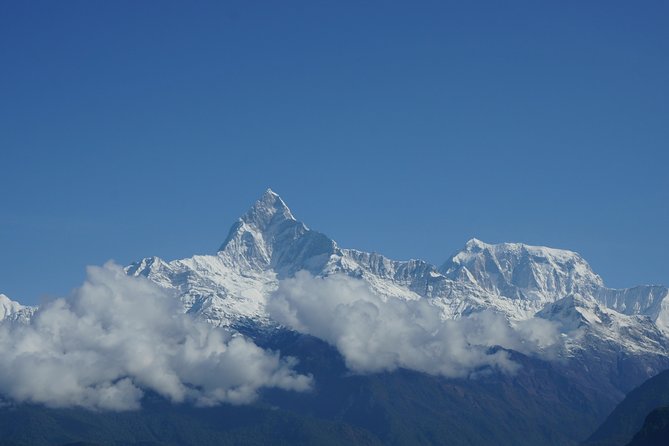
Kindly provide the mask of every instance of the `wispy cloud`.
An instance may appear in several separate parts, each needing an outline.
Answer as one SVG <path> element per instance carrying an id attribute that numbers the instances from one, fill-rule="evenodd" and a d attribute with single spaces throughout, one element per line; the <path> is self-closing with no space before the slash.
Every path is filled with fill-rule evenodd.
<path id="1" fill-rule="evenodd" d="M 340 275 L 324 278 L 314 277 L 305 272 L 300 272 L 294 278 L 283 280 L 270 300 L 269 309 L 271 316 L 279 322 L 297 331 L 321 338 L 337 348 L 352 371 L 366 373 L 405 368 L 448 377 L 462 377 L 487 367 L 510 373 L 515 372 L 520 366 L 510 359 L 507 349 L 533 354 L 544 353 L 559 342 L 559 332 L 551 322 L 541 319 L 532 319 L 512 327 L 503 316 L 489 312 L 483 312 L 457 320 L 442 320 L 437 308 L 425 300 L 408 301 L 397 299 L 383 299 L 371 291 L 365 281 Z M 496 345 L 505 349 L 490 349 Z"/>
<path id="2" fill-rule="evenodd" d="M 294 360 L 262 349 L 244 337 L 236 336 L 182 314 L 175 299 L 144 278 L 128 277 L 119 266 L 109 263 L 102 267 L 89 267 L 87 280 L 70 298 L 54 300 L 42 306 L 28 324 L 0 324 L 0 393 L 16 401 L 40 403 L 54 407 L 79 406 L 92 409 L 121 410 L 136 409 L 140 407 L 143 390 L 151 390 L 175 402 L 190 402 L 200 405 L 211 405 L 223 402 L 239 404 L 252 402 L 261 386 L 300 391 L 310 389 L 311 377 L 297 374 L 293 369 Z"/>

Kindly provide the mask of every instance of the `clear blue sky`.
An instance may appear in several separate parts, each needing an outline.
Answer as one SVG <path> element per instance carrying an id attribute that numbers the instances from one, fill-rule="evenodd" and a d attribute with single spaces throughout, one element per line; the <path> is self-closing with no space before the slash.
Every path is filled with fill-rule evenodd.
<path id="1" fill-rule="evenodd" d="M 85 266 L 113 259 L 124 264 L 151 254 L 169 259 L 216 251 L 234 220 L 269 186 L 283 196 L 297 217 L 346 246 L 381 252 L 396 259 L 421 258 L 439 264 L 473 236 L 489 242 L 516 241 L 577 250 L 612 287 L 669 282 L 669 5 L 666 1 L 464 2 L 289 1 L 285 2 L 52 1 L 36 2 L 1 1 L 0 5 L 0 292 L 25 303 L 35 303 L 45 296 L 63 295 L 82 281 Z"/>

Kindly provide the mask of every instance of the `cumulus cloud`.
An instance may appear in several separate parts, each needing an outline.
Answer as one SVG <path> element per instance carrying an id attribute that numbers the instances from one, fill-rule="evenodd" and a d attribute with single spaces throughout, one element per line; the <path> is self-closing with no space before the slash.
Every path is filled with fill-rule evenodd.
<path id="1" fill-rule="evenodd" d="M 0 325 L 0 393 L 16 401 L 40 403 L 53 407 L 79 406 L 92 409 L 121 410 L 139 409 L 144 390 L 151 390 L 174 402 L 191 402 L 198 405 L 212 405 L 222 402 L 240 404 L 252 401 L 261 387 L 272 387 L 300 391 L 307 390 L 311 384 L 311 377 L 297 374 L 293 369 L 294 360 L 262 349 L 243 336 L 233 336 L 223 330 L 195 320 L 181 312 L 173 298 L 146 279 L 127 276 L 119 266 L 109 263 L 102 267 L 89 267 L 86 282 L 69 299 L 59 299 L 43 305 L 28 324 L 9 323 Z"/>
<path id="2" fill-rule="evenodd" d="M 512 327 L 503 316 L 489 312 L 482 312 L 457 320 L 442 320 L 437 308 L 424 299 L 418 300 L 384 299 L 374 293 L 364 281 L 341 275 L 324 278 L 314 277 L 306 272 L 300 272 L 294 278 L 283 280 L 269 302 L 270 315 L 279 322 L 297 331 L 317 337 L 336 347 L 344 358 L 348 367 L 354 372 L 367 373 L 393 370 L 400 367 L 448 377 L 463 377 L 489 367 L 512 374 L 520 366 L 511 360 L 506 348 L 530 354 L 540 354 L 549 351 L 559 340 L 558 329 L 548 321 L 540 319 L 529 320 Z"/>

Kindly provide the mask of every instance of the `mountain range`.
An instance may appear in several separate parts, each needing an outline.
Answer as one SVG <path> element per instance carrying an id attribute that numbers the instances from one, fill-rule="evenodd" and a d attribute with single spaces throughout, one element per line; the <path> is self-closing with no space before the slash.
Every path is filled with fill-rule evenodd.
<path id="1" fill-rule="evenodd" d="M 379 254 L 342 248 L 333 240 L 298 221 L 283 200 L 269 188 L 256 203 L 233 226 L 217 253 L 170 261 L 154 257 L 145 258 L 127 267 L 127 274 L 146 277 L 177 295 L 187 312 L 218 326 L 267 328 L 275 325 L 266 309 L 268 299 L 280 280 L 303 270 L 320 277 L 343 274 L 364 280 L 374 292 L 384 297 L 409 300 L 426 299 L 444 319 L 456 319 L 485 309 L 500 313 L 514 323 L 536 316 L 556 322 L 567 339 L 568 355 L 585 347 L 584 338 L 592 338 L 631 354 L 667 355 L 669 329 L 669 290 L 664 286 L 645 285 L 627 289 L 609 289 L 580 255 L 571 251 L 514 243 L 488 244 L 474 238 L 438 267 L 422 260 L 396 261 Z"/>
<path id="2" fill-rule="evenodd" d="M 279 195 L 268 189 L 232 227 L 216 253 L 169 261 L 150 256 L 125 267 L 126 275 L 145 277 L 177 299 L 183 311 L 205 322 L 252 338 L 258 345 L 298 358 L 297 370 L 314 375 L 315 391 L 307 394 L 267 390 L 256 407 L 264 421 L 274 408 L 286 419 L 297 420 L 293 433 L 303 428 L 335 431 L 350 444 L 458 444 L 574 445 L 587 438 L 631 389 L 669 367 L 669 289 L 658 285 L 644 285 L 627 289 L 609 289 L 581 256 L 572 251 L 514 243 L 488 244 L 474 238 L 439 266 L 420 260 L 392 260 L 380 254 L 340 247 L 334 240 L 300 222 Z M 500 316 L 514 328 L 531 321 L 541 320 L 557 332 L 560 341 L 547 356 L 498 345 L 490 345 L 489 352 L 504 351 L 520 368 L 513 374 L 477 369 L 468 378 L 441 376 L 401 367 L 376 373 L 352 373 L 336 342 L 294 329 L 275 319 L 270 304 L 282 283 L 306 273 L 315 278 L 351 278 L 386 303 L 424 303 L 441 321 L 461 321 L 485 313 Z M 0 318 L 17 323 L 27 323 L 36 310 L 0 296 Z M 197 444 L 154 435 L 124 436 L 126 443 L 146 441 L 162 444 Z M 70 435 L 67 440 L 106 442 L 110 438 Z M 65 415 L 39 411 L 55 425 Z M 49 432 L 40 438 L 40 444 L 58 444 L 50 441 Z M 269 431 L 269 437 L 286 438 L 283 431 Z M 61 427 L 53 431 L 64 439 Z M 87 420 L 89 427 L 100 422 Z"/>

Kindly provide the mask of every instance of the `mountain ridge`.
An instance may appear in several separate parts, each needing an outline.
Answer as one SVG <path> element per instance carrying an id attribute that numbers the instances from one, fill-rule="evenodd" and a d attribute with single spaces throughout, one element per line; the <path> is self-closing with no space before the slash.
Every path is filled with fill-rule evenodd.
<path id="1" fill-rule="evenodd" d="M 454 438 L 453 443 L 467 445 L 490 444 L 495 437 L 505 444 L 572 446 L 592 432 L 631 388 L 669 366 L 669 342 L 662 328 L 666 286 L 643 286 L 621 290 L 609 289 L 579 254 L 571 251 L 514 243 L 488 244 L 473 238 L 439 267 L 420 259 L 394 260 L 379 254 L 341 247 L 333 240 L 301 223 L 277 193 L 269 190 L 233 224 L 218 252 L 168 261 L 149 256 L 124 268 L 125 275 L 146 277 L 176 298 L 185 312 L 211 324 L 243 334 L 262 347 L 297 359 L 297 372 L 314 375 L 314 393 L 263 391 L 260 405 L 267 404 L 280 415 L 294 410 L 299 425 L 311 426 L 310 416 L 325 422 L 317 429 L 327 431 L 331 421 L 343 422 L 383 444 L 437 444 L 445 438 Z M 336 342 L 283 326 L 274 319 L 267 306 L 279 298 L 278 288 L 305 276 L 305 269 L 319 287 L 326 283 L 354 283 L 353 289 L 374 298 L 371 309 L 410 309 L 401 317 L 440 319 L 437 331 L 459 326 L 460 321 L 475 332 L 481 326 L 465 324 L 478 319 L 508 323 L 504 328 L 522 330 L 528 322 L 544 322 L 556 330 L 563 343 L 539 355 L 517 343 L 504 348 L 493 332 L 484 355 L 497 353 L 508 356 L 516 368 L 509 373 L 484 365 L 474 367 L 469 375 L 453 377 L 412 369 L 411 363 L 381 372 L 357 373 L 350 368 Z M 430 332 L 411 346 L 437 345 Z M 447 349 L 454 338 L 443 337 L 438 340 Z M 12 315 L 25 310 L 8 303 Z M 390 353 L 399 354 L 398 345 L 390 341 Z M 327 320 L 331 313 L 319 315 Z"/>
<path id="2" fill-rule="evenodd" d="M 126 275 L 146 277 L 179 299 L 183 311 L 212 324 L 244 332 L 273 330 L 280 325 L 268 314 L 267 304 L 281 281 L 303 270 L 317 277 L 328 277 L 341 274 L 361 281 L 382 299 L 423 300 L 429 303 L 442 320 L 459 319 L 485 311 L 501 314 L 513 325 L 535 318 L 548 320 L 558 328 L 564 344 L 560 357 L 577 357 L 586 351 L 607 350 L 613 359 L 617 355 L 646 356 L 653 365 L 638 380 L 661 371 L 657 368 L 669 354 L 669 303 L 667 288 L 662 286 L 641 286 L 625 289 L 608 289 L 601 278 L 579 254 L 572 251 L 515 243 L 489 244 L 477 239 L 470 239 L 461 250 L 454 253 L 439 267 L 422 260 L 394 260 L 379 254 L 341 247 L 323 233 L 313 230 L 297 219 L 281 197 L 269 188 L 233 225 L 217 252 L 169 261 L 156 257 L 147 257 L 126 267 Z M 20 322 L 29 320 L 36 309 L 13 303 L 7 298 L 2 317 Z M 639 383 L 633 380 L 622 388 Z"/>
<path id="3" fill-rule="evenodd" d="M 632 352 L 666 353 L 669 328 L 669 302 L 667 288 L 662 286 L 639 286 L 627 289 L 608 289 L 601 278 L 577 252 L 518 243 L 490 244 L 471 238 L 462 249 L 453 254 L 439 267 L 418 259 L 400 261 L 387 258 L 381 254 L 340 247 L 335 241 L 298 220 L 282 198 L 274 190 L 268 189 L 233 225 L 216 254 L 203 255 L 167 262 L 156 257 L 143 259 L 125 268 L 128 274 L 145 276 L 162 286 L 173 290 L 181 297 L 185 310 L 217 325 L 235 326 L 255 323 L 265 326 L 273 323 L 264 309 L 269 297 L 283 278 L 292 277 L 297 271 L 306 270 L 317 277 L 344 274 L 365 281 L 371 289 L 385 298 L 428 299 L 445 319 L 456 319 L 484 310 L 498 311 L 514 323 L 529 318 L 563 314 L 541 310 L 569 296 L 578 295 L 577 305 L 581 313 L 597 308 L 598 312 L 616 320 L 610 326 L 627 327 L 634 326 L 631 332 L 644 333 L 651 337 L 651 342 L 644 342 L 643 337 L 625 339 L 609 330 L 605 338 Z M 601 319 L 585 319 L 586 324 L 601 324 Z M 570 321 L 556 321 L 564 327 L 570 326 Z"/>

